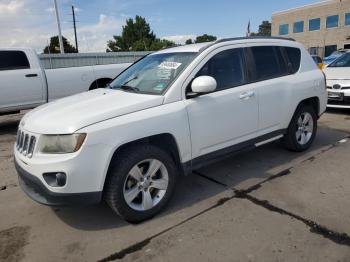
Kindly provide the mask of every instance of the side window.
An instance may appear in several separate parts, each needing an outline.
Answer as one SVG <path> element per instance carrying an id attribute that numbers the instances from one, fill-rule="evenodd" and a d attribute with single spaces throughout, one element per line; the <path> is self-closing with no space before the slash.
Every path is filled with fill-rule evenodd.
<path id="1" fill-rule="evenodd" d="M 301 61 L 301 53 L 300 49 L 291 47 L 284 47 L 284 49 L 286 52 L 289 62 L 288 67 L 289 65 L 290 74 L 294 74 L 299 70 Z"/>
<path id="2" fill-rule="evenodd" d="M 259 81 L 266 80 L 278 77 L 286 74 L 285 61 L 284 63 L 283 58 L 278 48 L 271 46 L 261 46 L 257 47 L 250 47 L 252 57 L 254 61 L 255 69 L 255 74 L 253 74 L 252 81 Z M 281 64 L 284 69 L 279 65 Z"/>
<path id="3" fill-rule="evenodd" d="M 287 59 L 285 58 L 283 54 L 283 49 L 282 51 L 281 47 L 275 47 L 275 49 L 280 70 L 280 76 L 284 76 L 289 74 L 288 65 Z"/>
<path id="4" fill-rule="evenodd" d="M 20 51 L 0 51 L 0 71 L 7 70 L 26 69 L 30 68 L 29 62 L 24 52 Z"/>
<path id="5" fill-rule="evenodd" d="M 242 48 L 238 48 L 236 49 L 226 50 L 221 52 L 217 54 L 208 61 L 198 73 L 197 76 L 211 76 L 216 79 L 217 83 L 217 89 L 218 91 L 238 86 L 245 83 L 244 53 Z"/>

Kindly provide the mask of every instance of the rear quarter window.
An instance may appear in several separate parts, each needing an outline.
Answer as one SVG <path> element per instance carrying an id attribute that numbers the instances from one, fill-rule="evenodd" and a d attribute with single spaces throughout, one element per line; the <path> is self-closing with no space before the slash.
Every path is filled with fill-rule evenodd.
<path id="1" fill-rule="evenodd" d="M 290 74 L 294 74 L 299 71 L 301 60 L 301 52 L 299 48 L 289 47 L 284 47 L 288 60 L 288 66 L 290 73 Z"/>
<path id="2" fill-rule="evenodd" d="M 10 50 L 12 51 L 0 51 L 0 70 L 2 71 L 7 70 L 11 70 L 26 69 L 30 68 L 30 65 L 26 55 L 23 51 L 14 51 Z"/>

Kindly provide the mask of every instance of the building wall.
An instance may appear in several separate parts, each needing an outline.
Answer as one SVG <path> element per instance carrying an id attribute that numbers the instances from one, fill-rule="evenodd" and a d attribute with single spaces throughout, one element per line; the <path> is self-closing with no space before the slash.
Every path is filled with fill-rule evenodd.
<path id="1" fill-rule="evenodd" d="M 350 12 L 350 0 L 331 0 L 322 2 L 289 10 L 275 13 L 272 16 L 272 36 L 279 36 L 279 26 L 282 24 L 289 24 L 289 34 L 284 36 L 293 38 L 299 42 L 303 43 L 307 49 L 314 47 L 320 48 L 319 49 L 318 55 L 324 56 L 324 46 L 337 45 L 337 49 L 342 49 L 345 45 L 350 44 L 350 26 L 345 26 L 345 14 Z M 332 15 L 339 15 L 339 23 L 337 28 L 326 28 L 326 21 L 327 17 Z M 317 31 L 309 31 L 309 19 L 320 18 L 321 20 L 321 28 Z M 304 21 L 304 32 L 300 33 L 293 33 L 293 24 L 298 21 Z"/>

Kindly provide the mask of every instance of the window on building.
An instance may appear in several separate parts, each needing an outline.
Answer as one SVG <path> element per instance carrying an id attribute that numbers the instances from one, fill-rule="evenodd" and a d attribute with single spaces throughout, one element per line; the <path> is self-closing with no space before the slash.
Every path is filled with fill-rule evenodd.
<path id="1" fill-rule="evenodd" d="M 325 46 L 325 57 L 326 57 L 330 56 L 333 52 L 337 50 L 337 45 L 327 45 L 329 46 Z"/>
<path id="2" fill-rule="evenodd" d="M 24 52 L 20 51 L 0 51 L 0 70 L 9 70 L 26 69 L 30 68 L 29 62 Z"/>
<path id="3" fill-rule="evenodd" d="M 310 55 L 318 55 L 318 47 L 310 47 L 309 50 Z"/>
<path id="4" fill-rule="evenodd" d="M 331 15 L 333 16 L 328 16 L 326 22 L 326 27 L 329 28 L 333 28 L 338 27 L 339 23 L 339 16 L 337 15 Z"/>
<path id="5" fill-rule="evenodd" d="M 345 16 L 345 26 L 350 26 L 350 13 L 346 13 Z"/>
<path id="6" fill-rule="evenodd" d="M 287 24 L 282 24 L 284 25 L 280 25 L 279 28 L 279 35 L 288 35 L 289 33 L 289 25 Z"/>
<path id="7" fill-rule="evenodd" d="M 310 19 L 309 22 L 309 31 L 313 31 L 320 30 L 320 26 L 321 20 L 320 18 L 316 18 L 314 19 Z"/>
<path id="8" fill-rule="evenodd" d="M 293 28 L 293 32 L 296 33 L 300 33 L 304 31 L 304 21 L 297 21 L 299 22 L 295 22 Z"/>

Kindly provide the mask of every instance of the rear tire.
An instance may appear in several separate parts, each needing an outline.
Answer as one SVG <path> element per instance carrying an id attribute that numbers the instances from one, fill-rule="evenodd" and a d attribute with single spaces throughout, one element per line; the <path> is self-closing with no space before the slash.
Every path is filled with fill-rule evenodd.
<path id="1" fill-rule="evenodd" d="M 120 216 L 127 221 L 133 223 L 137 223 L 151 218 L 161 211 L 169 201 L 173 193 L 175 186 L 177 174 L 177 169 L 172 159 L 168 153 L 157 147 L 146 144 L 141 145 L 132 146 L 118 153 L 116 157 L 111 164 L 104 190 L 104 198 L 108 205 Z"/>
<path id="2" fill-rule="evenodd" d="M 300 105 L 297 109 L 293 117 L 287 130 L 287 134 L 284 136 L 283 141 L 286 148 L 292 151 L 297 152 L 301 152 L 309 149 L 313 142 L 315 138 L 317 131 L 317 116 L 313 108 L 309 105 Z"/>

